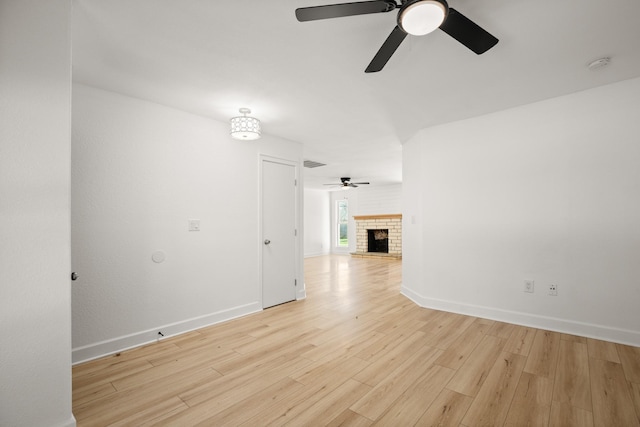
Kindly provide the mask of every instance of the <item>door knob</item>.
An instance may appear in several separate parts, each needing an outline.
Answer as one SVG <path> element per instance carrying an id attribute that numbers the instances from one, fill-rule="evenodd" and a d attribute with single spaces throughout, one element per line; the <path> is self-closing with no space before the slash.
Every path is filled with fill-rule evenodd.
<path id="1" fill-rule="evenodd" d="M 268 245 L 272 242 L 268 239 L 265 239 L 264 242 L 265 245 Z"/>
<path id="2" fill-rule="evenodd" d="M 78 276 L 76 272 L 72 272 L 71 275 L 71 280 L 74 281 L 78 279 Z"/>

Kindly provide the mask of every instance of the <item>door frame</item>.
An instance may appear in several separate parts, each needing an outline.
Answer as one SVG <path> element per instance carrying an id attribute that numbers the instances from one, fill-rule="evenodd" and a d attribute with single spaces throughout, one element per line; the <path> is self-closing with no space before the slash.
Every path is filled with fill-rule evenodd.
<path id="1" fill-rule="evenodd" d="M 259 218 L 257 242 L 258 262 L 258 300 L 262 308 L 263 304 L 263 258 L 262 253 L 264 244 L 263 239 L 263 166 L 264 162 L 278 163 L 294 167 L 294 173 L 296 182 L 295 193 L 295 229 L 298 231 L 294 238 L 295 252 L 295 258 L 296 300 L 306 299 L 306 290 L 304 282 L 303 245 L 303 217 L 302 213 L 303 201 L 303 183 L 301 177 L 302 160 L 292 160 L 261 154 L 259 156 L 259 193 L 258 214 Z"/>

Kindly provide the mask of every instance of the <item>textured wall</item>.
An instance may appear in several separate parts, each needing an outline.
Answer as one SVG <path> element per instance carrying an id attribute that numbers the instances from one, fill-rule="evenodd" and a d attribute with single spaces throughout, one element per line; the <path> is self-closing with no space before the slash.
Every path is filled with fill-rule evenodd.
<path id="1" fill-rule="evenodd" d="M 358 187 L 358 199 L 357 214 L 355 211 L 353 215 L 400 214 L 402 210 L 402 184 L 394 184 L 396 185 L 376 186 L 377 185 L 362 186 Z"/>

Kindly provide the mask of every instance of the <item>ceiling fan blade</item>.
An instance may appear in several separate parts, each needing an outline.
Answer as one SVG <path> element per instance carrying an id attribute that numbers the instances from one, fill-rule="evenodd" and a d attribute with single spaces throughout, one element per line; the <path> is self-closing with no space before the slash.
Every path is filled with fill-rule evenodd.
<path id="1" fill-rule="evenodd" d="M 302 22 L 325 19 L 366 14 L 378 13 L 383 12 L 388 12 L 395 9 L 396 5 L 394 1 L 377 0 L 375 1 L 370 1 L 336 4 L 310 7 L 300 8 L 296 9 L 295 13 L 298 21 Z"/>
<path id="2" fill-rule="evenodd" d="M 365 73 L 377 72 L 383 69 L 390 58 L 407 35 L 407 34 L 396 25 L 396 26 L 376 54 L 366 69 Z"/>
<path id="3" fill-rule="evenodd" d="M 459 12 L 453 8 L 449 8 L 449 12 L 447 18 L 439 28 L 474 52 L 479 55 L 485 52 L 498 43 L 498 39 L 486 31 Z"/>
<path id="4" fill-rule="evenodd" d="M 364 185 L 368 185 L 371 183 L 367 182 L 357 182 L 352 184 Z"/>
<path id="5" fill-rule="evenodd" d="M 346 186 L 356 188 L 359 186 L 352 183 L 351 183 Z"/>

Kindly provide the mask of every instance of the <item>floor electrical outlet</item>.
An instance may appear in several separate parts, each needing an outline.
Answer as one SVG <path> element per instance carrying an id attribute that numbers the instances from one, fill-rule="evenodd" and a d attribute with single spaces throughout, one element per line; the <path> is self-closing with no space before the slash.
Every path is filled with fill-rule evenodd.
<path id="1" fill-rule="evenodd" d="M 558 285 L 552 284 L 550 285 L 549 286 L 549 295 L 553 296 L 557 296 L 558 295 L 557 286 Z"/>
<path id="2" fill-rule="evenodd" d="M 532 280 L 525 280 L 524 283 L 524 292 L 529 293 L 533 293 L 534 291 L 534 281 Z"/>

